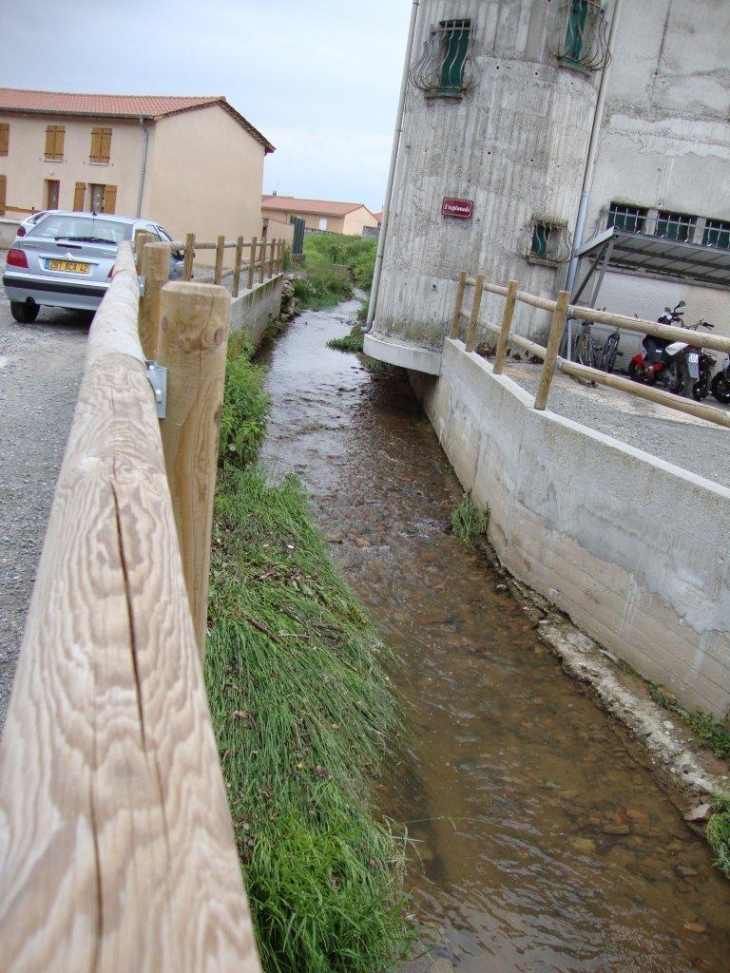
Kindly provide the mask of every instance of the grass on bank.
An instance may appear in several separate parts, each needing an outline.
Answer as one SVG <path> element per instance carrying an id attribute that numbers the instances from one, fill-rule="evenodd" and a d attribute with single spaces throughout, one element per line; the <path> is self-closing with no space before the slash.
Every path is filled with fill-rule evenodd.
<path id="1" fill-rule="evenodd" d="M 716 757 L 725 761 L 730 769 L 730 733 L 727 725 L 710 714 L 699 711 L 687 711 L 672 693 L 660 686 L 650 685 L 650 693 L 655 702 L 682 720 L 691 730 L 700 743 L 712 751 Z M 714 864 L 730 879 L 730 800 L 716 801 L 706 828 L 706 838 L 715 855 Z"/>
<path id="2" fill-rule="evenodd" d="M 338 234 L 308 234 L 304 241 L 304 276 L 296 278 L 293 285 L 295 295 L 304 308 L 319 309 L 333 306 L 352 297 L 354 287 L 369 291 L 373 276 L 377 241 Z"/>
<path id="3" fill-rule="evenodd" d="M 222 425 L 221 456 L 213 538 L 206 682 L 263 968 L 266 973 L 374 973 L 387 969 L 412 941 L 405 917 L 402 883 L 405 857 L 403 845 L 373 816 L 368 786 L 397 730 L 392 691 L 379 661 L 383 649 L 371 629 L 366 614 L 337 574 L 322 538 L 312 525 L 305 494 L 295 478 L 273 488 L 252 464 L 264 434 L 266 407 L 262 370 L 250 364 L 246 338 L 232 336 Z"/>

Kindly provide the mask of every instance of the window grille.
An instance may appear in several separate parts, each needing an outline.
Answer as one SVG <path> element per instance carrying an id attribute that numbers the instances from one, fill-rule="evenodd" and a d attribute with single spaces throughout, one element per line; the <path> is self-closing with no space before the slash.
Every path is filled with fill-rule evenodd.
<path id="1" fill-rule="evenodd" d="M 686 242 L 691 240 L 696 223 L 696 216 L 666 211 L 659 211 L 657 215 L 655 234 L 658 237 L 677 242 Z"/>
<path id="2" fill-rule="evenodd" d="M 720 249 L 730 250 L 730 223 L 707 219 L 705 225 L 702 242 L 704 246 L 713 247 Z"/>
<path id="3" fill-rule="evenodd" d="M 563 11 L 559 26 L 553 35 L 550 45 L 550 51 L 563 64 L 589 71 L 596 71 L 605 68 L 610 58 L 608 47 L 608 29 L 602 0 L 562 0 Z"/>
<path id="4" fill-rule="evenodd" d="M 644 208 L 619 204 L 612 202 L 609 209 L 607 228 L 614 227 L 621 231 L 631 233 L 643 233 L 645 229 L 648 210 Z"/>
<path id="5" fill-rule="evenodd" d="M 419 88 L 431 94 L 449 96 L 458 96 L 470 87 L 474 79 L 473 64 L 471 54 L 471 20 L 444 20 L 431 29 L 424 46 L 423 54 L 412 70 L 410 79 Z"/>
<path id="6" fill-rule="evenodd" d="M 571 252 L 571 240 L 566 224 L 535 218 L 531 225 L 529 238 L 525 237 L 522 244 L 519 248 L 519 252 L 531 262 L 542 263 L 553 265 L 565 262 L 569 259 Z"/>

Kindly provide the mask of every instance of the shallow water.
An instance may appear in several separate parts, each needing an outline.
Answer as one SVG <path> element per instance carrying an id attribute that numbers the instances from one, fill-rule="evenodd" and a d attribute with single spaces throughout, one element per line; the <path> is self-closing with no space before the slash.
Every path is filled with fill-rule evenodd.
<path id="1" fill-rule="evenodd" d="M 535 621 L 498 588 L 498 577 L 447 530 L 450 514 L 462 492 L 406 381 L 371 377 L 354 356 L 325 348 L 328 338 L 348 333 L 357 302 L 329 312 L 309 312 L 294 321 L 269 354 L 272 417 L 262 459 L 276 478 L 295 471 L 311 493 L 313 509 L 342 571 L 369 608 L 398 661 L 393 673 L 409 720 L 407 740 L 392 756 L 392 779 L 380 796 L 385 813 L 407 826 L 414 850 L 409 879 L 430 956 L 465 972 L 654 973 L 727 972 L 730 967 L 730 883 L 711 867 L 710 852 L 681 819 L 688 802 L 648 768 L 646 754 L 570 680 L 536 637 Z M 431 960 L 412 963 L 413 971 L 431 969 Z"/>

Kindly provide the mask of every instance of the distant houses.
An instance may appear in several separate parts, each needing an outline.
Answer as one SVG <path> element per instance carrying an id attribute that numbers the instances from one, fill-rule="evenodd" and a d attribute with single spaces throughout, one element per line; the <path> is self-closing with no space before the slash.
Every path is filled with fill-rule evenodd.
<path id="1" fill-rule="evenodd" d="M 289 223 L 292 216 L 303 218 L 307 229 L 362 236 L 364 228 L 377 228 L 379 222 L 377 218 L 364 204 L 358 203 L 303 199 L 287 196 L 281 196 L 274 194 L 262 196 L 261 206 L 263 218 L 273 222 Z"/>
<path id="2" fill-rule="evenodd" d="M 148 217 L 160 221 L 174 236 L 189 232 L 210 239 L 218 235 L 251 237 L 262 233 L 261 198 L 264 159 L 275 147 L 222 96 L 183 97 L 79 94 L 0 88 L 0 216 L 21 217 L 31 210 L 55 208 Z"/>

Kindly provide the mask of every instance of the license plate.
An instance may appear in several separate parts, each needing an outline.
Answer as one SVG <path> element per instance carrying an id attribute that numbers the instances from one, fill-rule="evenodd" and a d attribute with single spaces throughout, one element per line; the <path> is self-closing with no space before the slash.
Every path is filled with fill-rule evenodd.
<path id="1" fill-rule="evenodd" d="M 699 361 L 699 354 L 697 353 L 688 353 L 687 358 L 688 362 L 693 363 L 698 363 Z"/>
<path id="2" fill-rule="evenodd" d="M 89 263 L 72 262 L 52 259 L 48 261 L 48 270 L 71 272 L 74 273 L 89 273 L 90 267 Z"/>

